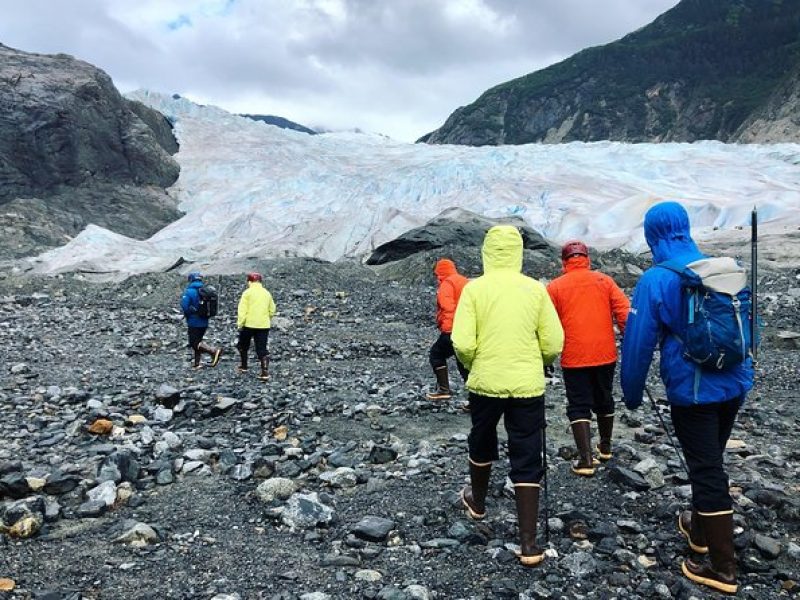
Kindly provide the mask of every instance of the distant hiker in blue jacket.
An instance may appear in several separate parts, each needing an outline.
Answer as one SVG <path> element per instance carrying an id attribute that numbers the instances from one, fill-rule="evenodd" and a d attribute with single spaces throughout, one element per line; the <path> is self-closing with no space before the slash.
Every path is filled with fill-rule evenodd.
<path id="1" fill-rule="evenodd" d="M 188 282 L 181 299 L 181 307 L 187 324 L 189 345 L 194 352 L 193 368 L 198 369 L 202 367 L 201 362 L 202 354 L 209 354 L 212 358 L 211 366 L 215 367 L 219 362 L 222 352 L 222 348 L 213 348 L 202 341 L 209 323 L 209 318 L 198 314 L 200 306 L 200 296 L 199 289 L 204 286 L 202 274 L 193 271 L 187 275 Z"/>
<path id="2" fill-rule="evenodd" d="M 657 265 L 666 261 L 684 266 L 704 257 L 690 236 L 690 226 L 687 211 L 677 202 L 662 202 L 651 207 L 645 215 L 644 231 L 655 265 L 643 274 L 635 289 L 622 345 L 621 382 L 625 403 L 630 410 L 641 406 L 648 371 L 656 345 L 660 350 L 660 372 L 671 408 L 671 418 L 688 467 L 692 493 L 692 510 L 681 513 L 677 524 L 693 551 L 711 556 L 708 562 L 684 561 L 681 572 L 691 580 L 726 593 L 735 593 L 737 589 L 733 534 L 733 513 L 727 473 L 724 468 L 723 456 L 737 413 L 753 383 L 752 361 L 748 357 L 744 362 L 724 371 L 706 371 L 684 356 L 683 341 L 686 324 L 680 274 Z"/>

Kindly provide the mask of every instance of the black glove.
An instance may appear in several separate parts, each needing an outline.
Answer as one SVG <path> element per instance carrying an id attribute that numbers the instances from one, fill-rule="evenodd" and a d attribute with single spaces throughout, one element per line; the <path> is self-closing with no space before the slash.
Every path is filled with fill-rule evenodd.
<path id="1" fill-rule="evenodd" d="M 545 379 L 549 379 L 553 377 L 555 372 L 555 368 L 554 365 L 544 365 L 543 367 L 544 375 Z"/>

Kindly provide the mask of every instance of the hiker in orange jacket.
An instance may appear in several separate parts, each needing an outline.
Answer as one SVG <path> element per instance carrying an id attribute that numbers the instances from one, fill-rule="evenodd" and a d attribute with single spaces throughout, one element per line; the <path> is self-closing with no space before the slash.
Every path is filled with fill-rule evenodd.
<path id="1" fill-rule="evenodd" d="M 442 258 L 435 264 L 434 271 L 439 283 L 437 295 L 437 325 L 440 331 L 440 335 L 430 350 L 430 364 L 434 371 L 437 381 L 436 390 L 427 394 L 427 398 L 433 400 L 445 400 L 451 398 L 452 394 L 449 383 L 447 359 L 455 354 L 451 340 L 451 334 L 454 316 L 462 290 L 468 282 L 467 278 L 458 272 L 455 264 L 451 259 Z M 465 382 L 469 374 L 456 357 L 457 368 Z"/>
<path id="2" fill-rule="evenodd" d="M 547 288 L 565 331 L 565 341 L 561 364 L 568 403 L 567 413 L 579 455 L 578 461 L 572 464 L 572 470 L 576 475 L 591 476 L 595 474 L 595 461 L 592 455 L 590 425 L 592 411 L 596 416 L 600 441 L 596 448 L 599 459 L 605 462 L 612 457 L 611 442 L 614 419 L 614 405 L 612 387 L 617 354 L 612 318 L 623 333 L 631 303 L 611 277 L 597 271 L 591 271 L 587 245 L 579 241 L 570 241 L 563 246 L 561 254 L 564 274 L 552 281 Z"/>

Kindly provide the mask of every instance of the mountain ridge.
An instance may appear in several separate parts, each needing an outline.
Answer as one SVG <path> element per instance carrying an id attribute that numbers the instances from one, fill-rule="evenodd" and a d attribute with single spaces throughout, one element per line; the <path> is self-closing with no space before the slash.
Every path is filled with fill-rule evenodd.
<path id="1" fill-rule="evenodd" d="M 483 93 L 476 101 L 453 112 L 440 128 L 420 138 L 419 142 L 487 145 L 612 140 L 630 142 L 690 142 L 707 138 L 727 142 L 800 141 L 800 105 L 782 106 L 774 99 L 783 90 L 800 89 L 800 3 L 781 0 L 684 0 L 649 24 L 610 44 L 584 49 L 562 62 L 496 86 Z M 769 128 L 771 120 L 782 120 L 784 127 Z"/>

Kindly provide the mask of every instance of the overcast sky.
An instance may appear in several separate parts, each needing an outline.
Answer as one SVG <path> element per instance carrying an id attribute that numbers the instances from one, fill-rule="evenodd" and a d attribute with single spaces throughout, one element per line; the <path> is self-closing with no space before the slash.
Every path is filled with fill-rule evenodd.
<path id="1" fill-rule="evenodd" d="M 198 102 L 217 105 L 230 111 L 279 115 L 312 127 L 367 130 L 410 141 L 439 126 L 456 107 L 472 102 L 489 87 L 552 64 L 585 47 L 609 42 L 652 21 L 655 17 L 676 4 L 678 0 L 3 0 L 0 4 L 0 43 L 27 51 L 70 54 L 105 69 L 123 92 L 139 88 L 180 94 Z"/>

